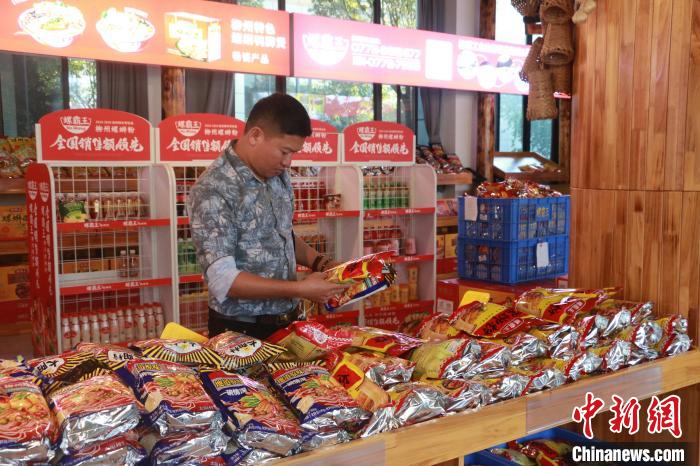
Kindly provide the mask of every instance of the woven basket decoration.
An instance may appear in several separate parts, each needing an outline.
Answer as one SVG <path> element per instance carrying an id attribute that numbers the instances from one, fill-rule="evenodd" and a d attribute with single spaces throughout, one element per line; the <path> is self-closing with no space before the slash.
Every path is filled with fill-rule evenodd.
<path id="1" fill-rule="evenodd" d="M 565 93 L 563 94 L 571 95 L 572 89 L 572 75 L 571 64 L 566 64 L 568 65 L 554 66 L 549 68 L 552 73 L 552 79 L 554 92 Z"/>
<path id="2" fill-rule="evenodd" d="M 553 93 L 552 75 L 550 70 L 541 69 L 533 70 L 529 73 L 529 93 L 527 110 L 526 114 L 528 121 L 536 120 L 553 119 L 557 117 L 558 111 Z"/>
<path id="3" fill-rule="evenodd" d="M 512 6 L 523 16 L 530 17 L 534 17 L 538 15 L 540 4 L 542 0 L 511 0 Z"/>
<path id="4" fill-rule="evenodd" d="M 540 37 L 535 40 L 531 46 L 531 47 L 523 65 L 519 73 L 520 79 L 525 82 L 528 82 L 528 74 L 531 70 L 540 69 L 540 54 L 542 47 L 543 43 L 543 39 Z"/>
<path id="5" fill-rule="evenodd" d="M 539 11 L 541 20 L 550 24 L 564 24 L 569 22 L 574 12 L 573 0 L 543 0 Z"/>
<path id="6" fill-rule="evenodd" d="M 544 41 L 540 55 L 540 59 L 544 64 L 555 66 L 567 64 L 573 61 L 574 57 L 574 50 L 572 40 L 571 24 L 549 24 L 548 22 L 544 35 Z"/>

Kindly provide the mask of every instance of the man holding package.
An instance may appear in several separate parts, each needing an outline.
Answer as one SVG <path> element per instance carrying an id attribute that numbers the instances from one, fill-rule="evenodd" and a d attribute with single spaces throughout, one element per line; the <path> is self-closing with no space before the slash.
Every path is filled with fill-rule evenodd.
<path id="1" fill-rule="evenodd" d="M 292 230 L 293 194 L 289 172 L 292 155 L 303 147 L 304 140 L 311 134 L 310 118 L 300 102 L 288 95 L 274 94 L 257 102 L 251 111 L 242 138 L 232 141 L 222 155 L 214 161 L 193 187 L 187 200 L 192 238 L 197 250 L 197 256 L 209 289 L 209 337 L 231 329 L 262 339 L 299 318 L 297 308 L 299 297 L 323 303 L 347 287 L 325 281 L 322 271 L 333 265 L 330 257 L 318 253 L 294 235 Z M 296 264 L 307 266 L 314 271 L 302 281 L 296 281 Z"/>

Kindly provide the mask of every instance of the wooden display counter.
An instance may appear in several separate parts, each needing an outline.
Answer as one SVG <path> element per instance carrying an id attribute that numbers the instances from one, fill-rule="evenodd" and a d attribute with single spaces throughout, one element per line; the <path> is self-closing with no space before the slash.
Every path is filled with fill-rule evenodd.
<path id="1" fill-rule="evenodd" d="M 606 410 L 612 404 L 611 397 L 614 393 L 626 400 L 634 396 L 640 400 L 700 383 L 700 351 L 695 349 L 687 353 L 625 369 L 614 373 L 592 376 L 558 388 L 490 405 L 476 411 L 468 411 L 429 421 L 390 432 L 336 446 L 321 449 L 271 463 L 287 466 L 308 465 L 338 466 L 423 465 L 445 463 L 459 465 L 465 455 L 508 441 L 570 422 L 573 408 L 584 404 L 586 391 L 606 401 Z"/>

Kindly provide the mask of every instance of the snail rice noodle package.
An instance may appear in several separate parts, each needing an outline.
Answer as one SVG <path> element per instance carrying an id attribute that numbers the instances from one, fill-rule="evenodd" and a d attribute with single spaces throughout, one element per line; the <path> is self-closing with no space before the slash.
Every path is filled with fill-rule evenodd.
<path id="1" fill-rule="evenodd" d="M 632 344 L 626 341 L 620 340 L 613 340 L 609 344 L 591 349 L 590 351 L 602 359 L 602 363 L 600 369 L 604 371 L 616 371 L 628 365 L 632 348 Z"/>
<path id="2" fill-rule="evenodd" d="M 237 437 L 239 443 L 251 449 L 263 449 L 285 457 L 299 446 L 303 432 L 294 414 L 262 384 L 243 376 L 219 370 L 206 370 L 199 372 L 205 387 L 215 401 L 222 409 L 230 432 Z"/>
<path id="3" fill-rule="evenodd" d="M 362 327 L 352 326 L 345 329 L 350 335 L 352 347 L 384 353 L 390 356 L 399 356 L 413 349 L 422 345 L 424 341 L 402 333 L 371 327 Z"/>
<path id="4" fill-rule="evenodd" d="M 566 383 L 567 379 L 563 372 L 552 364 L 548 364 L 546 360 L 541 360 L 533 359 L 517 367 L 513 367 L 509 370 L 514 373 L 522 375 L 529 378 L 528 384 L 524 391 L 528 393 L 539 391 L 560 386 Z"/>
<path id="5" fill-rule="evenodd" d="M 33 373 L 41 380 L 41 385 L 44 393 L 49 394 L 56 390 L 70 385 L 77 382 L 86 380 L 94 376 L 103 375 L 109 375 L 113 372 L 107 366 L 94 357 L 93 352 L 83 351 L 71 351 L 58 355 L 34 359 L 29 361 L 28 364 L 32 369 Z"/>
<path id="6" fill-rule="evenodd" d="M 510 349 L 511 359 L 511 364 L 516 366 L 532 359 L 543 357 L 547 354 L 547 347 L 544 341 L 531 334 L 525 333 L 519 333 L 500 339 L 489 340 L 493 342 L 504 345 Z"/>
<path id="7" fill-rule="evenodd" d="M 684 317 L 680 315 L 672 315 L 656 319 L 654 322 L 662 328 L 664 335 L 673 334 L 687 334 L 688 326 L 688 320 Z"/>
<path id="8" fill-rule="evenodd" d="M 440 341 L 458 337 L 465 334 L 451 324 L 450 317 L 441 313 L 437 313 L 426 317 L 419 325 L 416 333 L 417 337 L 427 341 Z"/>
<path id="9" fill-rule="evenodd" d="M 133 381 L 131 375 L 126 369 L 126 363 L 130 360 L 138 358 L 138 356 L 134 351 L 117 345 L 93 343 L 86 343 L 82 342 L 77 345 L 78 351 L 91 353 L 97 360 L 112 371 L 116 373 L 122 380 L 126 381 L 129 385 L 133 385 Z"/>
<path id="10" fill-rule="evenodd" d="M 628 327 L 620 332 L 616 337 L 616 339 L 626 341 L 633 344 L 642 349 L 650 349 L 655 347 L 660 342 L 664 334 L 663 327 L 654 321 L 645 321 L 636 325 Z"/>
<path id="11" fill-rule="evenodd" d="M 481 353 L 481 347 L 475 339 L 457 339 L 426 343 L 412 351 L 410 359 L 415 365 L 413 377 L 417 379 L 427 378 L 432 379 L 455 379 L 464 378 L 466 374 L 479 360 Z"/>
<path id="12" fill-rule="evenodd" d="M 448 412 L 454 412 L 461 411 L 465 409 L 476 409 L 491 403 L 491 392 L 485 385 L 475 380 L 450 380 L 446 379 L 432 380 L 425 379 L 423 382 L 431 385 L 438 389 L 446 396 L 447 400 L 446 408 Z"/>
<path id="13" fill-rule="evenodd" d="M 547 355 L 552 358 L 563 359 L 570 358 L 578 352 L 578 346 L 580 335 L 575 329 L 567 325 L 551 324 L 533 329 L 529 333 L 544 342 L 547 351 Z"/>
<path id="14" fill-rule="evenodd" d="M 312 361 L 321 359 L 326 354 L 334 350 L 340 350 L 351 346 L 352 342 L 352 338 L 349 332 L 343 329 L 329 329 L 323 325 L 317 322 L 305 321 L 297 321 L 285 328 L 277 331 L 268 338 L 268 342 L 284 347 L 300 361 Z"/>
<path id="15" fill-rule="evenodd" d="M 687 334 L 674 333 L 672 334 L 668 334 L 662 338 L 662 340 L 657 344 L 656 348 L 657 354 L 660 354 L 664 356 L 672 356 L 689 351 L 692 341 Z"/>
<path id="16" fill-rule="evenodd" d="M 241 444 L 234 439 L 230 440 L 222 457 L 225 460 L 224 464 L 228 466 L 253 466 L 265 463 L 279 458 L 279 456 L 270 451 L 259 449 L 250 448 Z"/>
<path id="17" fill-rule="evenodd" d="M 504 400 L 521 396 L 526 393 L 530 379 L 528 376 L 523 375 L 511 372 L 507 372 L 498 376 L 486 377 L 479 377 L 471 380 L 479 382 L 489 389 L 491 396 L 491 400 L 495 402 L 500 400 Z"/>
<path id="18" fill-rule="evenodd" d="M 351 362 L 361 369 L 367 377 L 381 387 L 386 389 L 395 384 L 410 381 L 415 367 L 415 363 L 405 359 L 371 351 L 363 350 L 356 350 L 351 348 L 343 354 Z"/>
<path id="19" fill-rule="evenodd" d="M 243 369 L 251 366 L 255 364 L 262 363 L 274 360 L 277 356 L 285 351 L 284 347 L 278 346 L 256 338 L 240 333 L 231 331 L 227 331 L 212 338 L 207 342 L 206 347 L 214 351 L 221 359 L 221 368 L 229 371 Z"/>
<path id="20" fill-rule="evenodd" d="M 143 447 L 139 443 L 135 435 L 136 434 L 128 433 L 109 440 L 91 445 L 86 448 L 81 448 L 78 452 L 64 456 L 58 461 L 57 466 L 135 466 L 141 463 L 147 457 L 147 453 Z"/>
<path id="21" fill-rule="evenodd" d="M 619 292 L 619 288 L 605 288 L 597 290 L 571 289 L 553 289 L 537 287 L 529 290 L 520 295 L 515 302 L 515 308 L 519 311 L 535 316 L 550 322 L 561 324 L 571 324 L 580 316 L 589 314 L 597 304 L 602 302 Z"/>
<path id="22" fill-rule="evenodd" d="M 396 272 L 388 261 L 391 257 L 391 253 L 384 252 L 376 254 L 370 254 L 354 260 L 343 263 L 324 272 L 327 281 L 350 286 L 344 292 L 331 298 L 325 305 L 326 309 L 331 312 L 341 307 L 352 303 L 384 290 L 394 283 L 396 276 Z"/>
<path id="23" fill-rule="evenodd" d="M 502 338 L 520 332 L 525 332 L 534 327 L 547 324 L 546 322 L 532 315 L 519 311 L 514 308 L 503 306 L 493 303 L 483 303 L 475 301 L 458 308 L 453 313 L 450 318 L 452 325 L 458 329 L 474 337 L 495 338 Z"/>
<path id="24" fill-rule="evenodd" d="M 356 400 L 351 397 L 339 382 L 337 382 L 325 368 L 315 365 L 310 365 L 293 368 L 278 367 L 273 363 L 267 366 L 274 385 L 292 407 L 300 421 L 302 427 L 311 431 L 325 431 L 346 430 L 354 433 L 369 419 L 370 413 L 361 408 Z"/>
<path id="25" fill-rule="evenodd" d="M 128 362 L 126 367 L 134 378 L 136 385 L 136 391 L 139 395 L 147 411 L 149 423 L 164 437 L 174 433 L 219 429 L 223 423 L 221 414 L 212 400 L 207 394 L 194 370 L 186 366 L 166 361 L 136 359 Z"/>
<path id="26" fill-rule="evenodd" d="M 192 465 L 227 464 L 222 457 L 230 440 L 221 430 L 217 429 L 203 432 L 182 432 L 161 437 L 156 434 L 151 434 L 141 442 L 149 446 L 151 464 L 156 465 L 174 466 L 179 465 Z"/>
<path id="27" fill-rule="evenodd" d="M 114 375 L 100 375 L 56 390 L 49 397 L 50 405 L 55 414 L 59 427 L 60 439 L 57 445 L 66 453 L 82 450 L 92 443 L 101 442 L 125 433 L 137 427 L 141 421 L 142 408 L 131 390 Z"/>
<path id="28" fill-rule="evenodd" d="M 53 456 L 52 445 L 56 432 L 56 428 L 53 416 L 41 391 L 34 381 L 34 376 L 18 365 L 12 366 L 4 360 L 0 377 L 0 463 L 4 464 L 17 465 L 31 463 L 42 463 L 50 461 Z"/>
<path id="29" fill-rule="evenodd" d="M 389 398 L 386 392 L 366 374 L 364 370 L 354 362 L 354 359 L 348 353 L 343 353 L 337 361 L 331 363 L 328 359 L 326 365 L 335 379 L 345 388 L 352 398 L 356 400 L 361 408 L 372 413 L 389 402 Z"/>
<path id="30" fill-rule="evenodd" d="M 191 366 L 202 366 L 219 367 L 221 363 L 221 358 L 216 352 L 209 348 L 191 340 L 173 339 L 151 339 L 134 343 L 132 347 L 140 352 L 146 358 L 151 358 Z"/>
<path id="31" fill-rule="evenodd" d="M 478 343 L 480 347 L 480 355 L 478 361 L 473 364 L 467 371 L 465 375 L 467 378 L 481 375 L 486 376 L 493 374 L 501 374 L 510 366 L 511 360 L 511 356 L 510 349 L 504 345 L 485 340 L 479 340 Z"/>
<path id="32" fill-rule="evenodd" d="M 616 330 L 619 330 L 633 324 L 637 324 L 650 317 L 653 312 L 654 306 L 652 302 L 637 302 L 615 299 L 607 299 L 595 305 L 594 313 L 601 314 L 607 316 L 610 320 L 612 325 L 613 320 L 620 321 Z M 623 315 L 616 318 L 614 317 L 621 312 Z M 604 336 L 610 336 L 613 334 L 607 334 Z"/>

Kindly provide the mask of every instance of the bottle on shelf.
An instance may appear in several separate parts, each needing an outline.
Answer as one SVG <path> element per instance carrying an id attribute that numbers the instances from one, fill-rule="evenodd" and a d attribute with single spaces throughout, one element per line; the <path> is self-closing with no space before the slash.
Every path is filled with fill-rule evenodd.
<path id="1" fill-rule="evenodd" d="M 116 310 L 108 312 L 107 319 L 109 324 L 110 334 L 109 338 L 111 343 L 121 342 L 120 335 L 120 331 L 117 317 Z"/>
<path id="2" fill-rule="evenodd" d="M 146 322 L 144 310 L 143 306 L 138 306 L 134 308 L 134 338 L 137 340 L 143 340 L 147 338 L 146 326 Z"/>
<path id="3" fill-rule="evenodd" d="M 160 337 L 164 329 L 165 322 L 164 321 L 164 315 L 162 307 L 160 304 L 156 304 L 154 318 L 155 316 L 156 337 Z"/>
<path id="4" fill-rule="evenodd" d="M 134 341 L 135 337 L 135 325 L 132 307 L 129 307 L 124 310 L 124 323 L 123 327 L 124 331 L 124 341 L 129 342 Z"/>
<path id="5" fill-rule="evenodd" d="M 80 341 L 81 334 L 80 329 L 80 325 L 77 314 L 69 317 L 70 325 L 70 348 L 75 347 Z"/>
<path id="6" fill-rule="evenodd" d="M 121 250 L 118 259 L 117 263 L 118 275 L 121 278 L 125 278 L 129 276 L 129 261 L 127 255 L 127 250 Z"/>
<path id="7" fill-rule="evenodd" d="M 117 325 L 118 329 L 118 341 L 124 343 L 122 342 L 127 342 L 125 328 L 124 310 L 119 308 L 116 312 Z"/>
<path id="8" fill-rule="evenodd" d="M 110 343 L 110 335 L 111 337 L 110 325 L 107 313 L 103 312 L 98 314 L 99 328 L 100 339 L 99 342 L 102 343 Z"/>
<path id="9" fill-rule="evenodd" d="M 136 254 L 136 251 L 133 249 L 129 250 L 128 263 L 128 277 L 135 277 L 139 276 L 139 271 L 140 267 L 139 258 Z"/>
<path id="10" fill-rule="evenodd" d="M 61 320 L 62 331 L 61 338 L 61 343 L 64 350 L 68 350 L 71 346 L 71 331 L 69 318 L 64 316 Z"/>
<path id="11" fill-rule="evenodd" d="M 94 343 L 98 343 L 101 341 L 100 332 L 100 328 L 97 313 L 93 313 L 88 314 L 88 319 L 90 327 L 90 337 L 89 341 Z"/>
<path id="12" fill-rule="evenodd" d="M 88 342 L 92 341 L 91 331 L 89 319 L 89 315 L 87 313 L 83 313 L 79 315 L 80 331 L 80 341 L 84 342 Z"/>
<path id="13" fill-rule="evenodd" d="M 156 337 L 156 327 L 155 318 L 152 305 L 147 303 L 144 310 L 145 316 L 146 338 L 150 339 Z"/>

